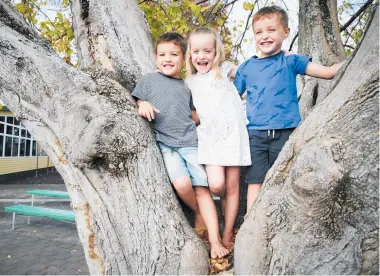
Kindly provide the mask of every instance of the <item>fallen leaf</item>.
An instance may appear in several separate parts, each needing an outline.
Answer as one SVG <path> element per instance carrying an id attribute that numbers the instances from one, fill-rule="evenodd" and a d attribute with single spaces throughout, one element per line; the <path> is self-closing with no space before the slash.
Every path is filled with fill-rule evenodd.
<path id="1" fill-rule="evenodd" d="M 78 269 L 77 272 L 82 272 L 81 269 Z"/>
<path id="2" fill-rule="evenodd" d="M 50 266 L 46 265 L 42 268 L 45 269 L 46 269 Z"/>
<path id="3" fill-rule="evenodd" d="M 210 264 L 213 264 L 217 262 L 217 259 L 212 259 L 212 257 L 210 260 Z"/>
<path id="4" fill-rule="evenodd" d="M 215 274 L 229 270 L 232 266 L 232 264 L 225 258 L 220 258 L 218 259 L 209 259 L 210 269 L 210 274 Z"/>
<path id="5" fill-rule="evenodd" d="M 38 230 L 33 230 L 34 233 L 38 232 L 36 231 Z"/>
<path id="6" fill-rule="evenodd" d="M 77 250 L 71 250 L 72 253 L 77 252 Z"/>
<path id="7" fill-rule="evenodd" d="M 9 259 L 13 257 L 10 255 L 7 256 L 8 260 Z"/>
<path id="8" fill-rule="evenodd" d="M 232 269 L 231 268 L 233 264 L 233 254 L 231 251 L 230 254 L 229 254 L 223 258 L 215 258 L 217 259 L 210 258 L 209 260 L 209 264 L 210 274 L 212 275 L 227 271 L 227 270 Z M 201 229 L 195 228 L 193 229 L 196 233 L 202 240 L 206 246 L 208 250 L 210 250 L 209 246 L 208 233 L 207 229 Z M 231 240 L 233 244 L 235 240 L 235 237 L 239 229 L 234 228 L 234 234 Z"/>

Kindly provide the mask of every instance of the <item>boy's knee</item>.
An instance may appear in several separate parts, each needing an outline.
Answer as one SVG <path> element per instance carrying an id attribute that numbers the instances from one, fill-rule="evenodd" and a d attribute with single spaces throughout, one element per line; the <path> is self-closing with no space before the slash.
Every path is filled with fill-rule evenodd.
<path id="1" fill-rule="evenodd" d="M 188 176 L 184 176 L 184 177 L 177 178 L 177 179 L 173 181 L 173 185 L 175 189 L 178 193 L 181 193 L 189 191 L 189 189 L 192 189 L 192 184 L 190 179 Z"/>

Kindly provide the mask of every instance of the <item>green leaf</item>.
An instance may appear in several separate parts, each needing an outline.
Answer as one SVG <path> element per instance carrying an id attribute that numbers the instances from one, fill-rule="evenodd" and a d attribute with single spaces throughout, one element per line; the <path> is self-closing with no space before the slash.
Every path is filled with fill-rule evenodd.
<path id="1" fill-rule="evenodd" d="M 243 4 L 243 8 L 248 11 L 251 10 L 255 9 L 254 8 L 254 4 L 248 2 L 244 2 Z"/>
<path id="2" fill-rule="evenodd" d="M 222 26 L 224 24 L 224 20 L 222 18 L 218 18 L 217 20 L 217 24 L 218 26 Z"/>
<path id="3" fill-rule="evenodd" d="M 15 5 L 16 10 L 22 14 L 24 15 L 26 13 L 27 9 L 26 5 L 22 3 L 19 3 Z"/>

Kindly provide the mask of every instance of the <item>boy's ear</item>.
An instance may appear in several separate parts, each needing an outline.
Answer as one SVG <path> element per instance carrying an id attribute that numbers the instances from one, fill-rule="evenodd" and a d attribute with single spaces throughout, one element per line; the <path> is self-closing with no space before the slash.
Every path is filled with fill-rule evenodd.
<path id="1" fill-rule="evenodd" d="M 289 36 L 290 32 L 290 28 L 289 27 L 285 29 L 285 32 L 286 38 Z"/>

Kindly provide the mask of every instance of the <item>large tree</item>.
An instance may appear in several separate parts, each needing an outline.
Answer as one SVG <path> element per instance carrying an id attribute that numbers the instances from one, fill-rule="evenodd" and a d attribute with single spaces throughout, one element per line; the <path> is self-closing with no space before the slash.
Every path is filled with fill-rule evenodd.
<path id="1" fill-rule="evenodd" d="M 206 274 L 208 269 L 207 252 L 186 221 L 170 186 L 161 157 L 148 124 L 137 115 L 135 103 L 130 94 L 141 75 L 154 69 L 152 45 L 143 15 L 136 2 L 116 0 L 72 1 L 73 22 L 79 61 L 79 70 L 65 64 L 9 4 L 8 0 L 0 2 L 0 97 L 40 143 L 52 159 L 65 182 L 72 199 L 79 234 L 91 274 Z M 378 15 L 377 14 L 359 49 L 331 85 L 329 94 L 310 114 L 294 134 L 266 179 L 261 196 L 249 214 L 239 234 L 236 245 L 235 265 L 237 273 L 373 273 L 377 269 L 378 229 L 377 221 L 378 193 Z M 300 19 L 305 13 L 305 1 L 300 3 Z M 311 40 L 320 38 L 311 35 Z"/>
<path id="2" fill-rule="evenodd" d="M 80 71 L 64 63 L 47 42 L 42 39 L 5 0 L 0 3 L 0 97 L 10 109 L 40 143 L 52 160 L 65 182 L 71 197 L 80 239 L 82 243 L 91 274 L 149 274 L 208 273 L 207 252 L 202 242 L 193 231 L 183 215 L 170 185 L 161 156 L 147 122 L 138 116 L 135 102 L 130 94 L 141 74 L 154 70 L 154 55 L 149 33 L 142 13 L 135 1 L 73 1 L 72 6 Z"/>

